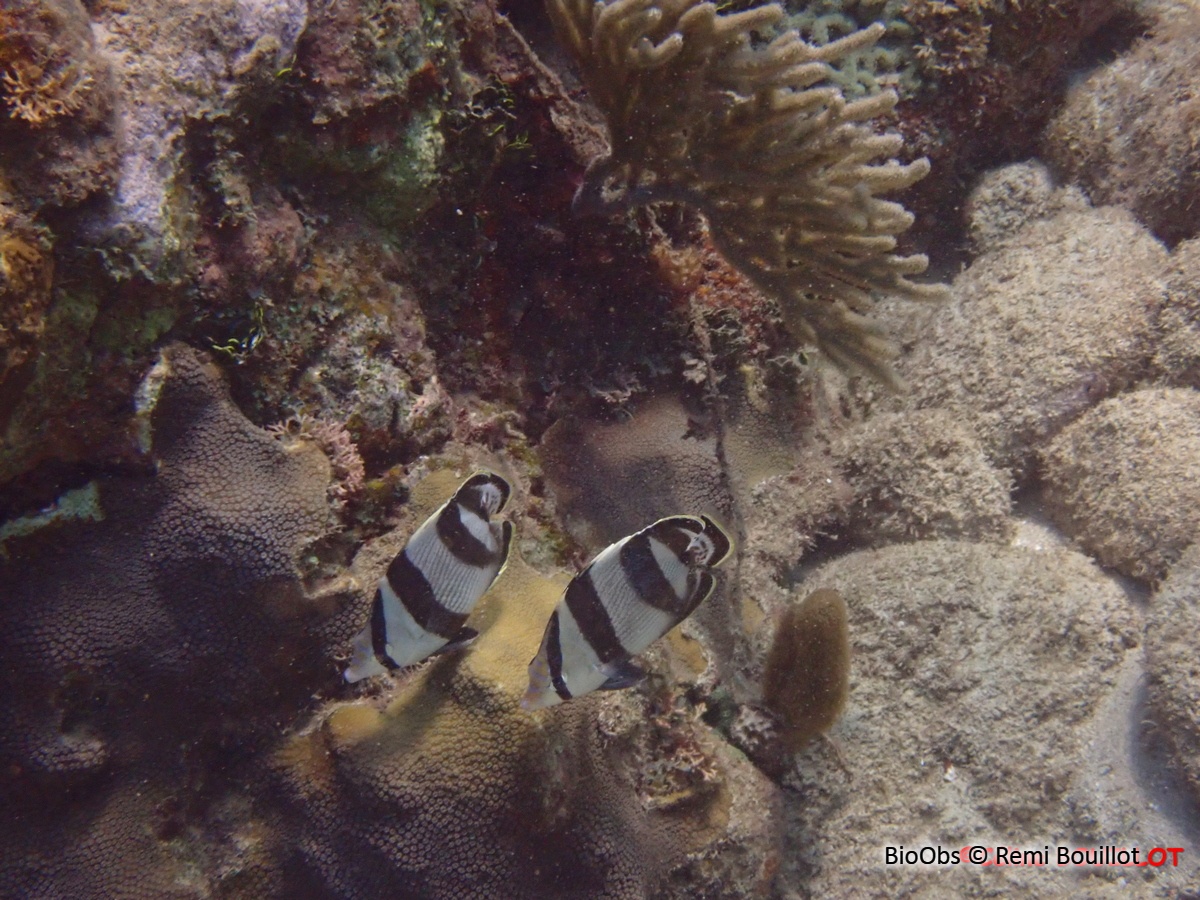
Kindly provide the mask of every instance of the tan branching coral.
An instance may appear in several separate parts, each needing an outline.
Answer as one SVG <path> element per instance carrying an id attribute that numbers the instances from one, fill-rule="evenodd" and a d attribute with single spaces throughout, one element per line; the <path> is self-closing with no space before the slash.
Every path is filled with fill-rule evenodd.
<path id="1" fill-rule="evenodd" d="M 893 350 L 879 326 L 866 316 L 877 293 L 919 298 L 942 296 L 943 288 L 909 281 L 928 266 L 924 255 L 896 255 L 896 239 L 914 220 L 902 206 L 877 195 L 908 187 L 929 172 L 929 161 L 896 162 L 903 141 L 897 134 L 877 134 L 868 123 L 893 109 L 897 98 L 891 91 L 850 102 L 829 82 L 830 64 L 877 41 L 885 29 L 877 24 L 819 48 L 807 44 L 792 30 L 768 40 L 770 30 L 785 14 L 776 3 L 722 16 L 714 4 L 687 0 L 548 0 L 556 30 L 577 61 L 588 90 L 608 121 L 612 153 L 593 162 L 576 197 L 577 210 L 608 213 L 659 201 L 683 202 L 704 212 L 716 247 L 764 293 L 778 300 L 787 327 L 800 342 L 815 344 L 836 364 L 895 381 L 885 361 Z"/>
<path id="2" fill-rule="evenodd" d="M 0 104 L 7 108 L 8 116 L 36 128 L 79 111 L 96 84 L 91 57 L 91 38 L 86 12 L 77 0 L 60 0 L 50 3 L 21 1 L 4 4 L 0 12 Z"/>
<path id="3" fill-rule="evenodd" d="M 12 117 L 21 119 L 33 126 L 39 126 L 57 118 L 78 111 L 94 82 L 91 75 L 72 64 L 56 67 L 19 60 L 13 63 L 10 70 L 0 75 L 5 91 L 5 99 Z"/>

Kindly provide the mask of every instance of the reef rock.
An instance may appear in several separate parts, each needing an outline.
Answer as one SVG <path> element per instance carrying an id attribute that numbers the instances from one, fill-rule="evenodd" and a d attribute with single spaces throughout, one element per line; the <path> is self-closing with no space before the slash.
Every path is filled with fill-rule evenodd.
<path id="1" fill-rule="evenodd" d="M 78 0 L 7 0 L 0 12 L 0 167 L 4 192 L 11 191 L 25 209 L 35 210 L 45 206 L 74 206 L 113 189 L 119 164 L 119 129 L 117 123 L 116 79 L 111 57 L 99 51 L 86 7 Z"/>
<path id="2" fill-rule="evenodd" d="M 1194 210 L 1200 202 L 1200 146 L 1194 139 L 1200 106 L 1200 12 L 1193 6 L 1185 6 L 1159 18 L 1150 33 L 1127 52 L 1071 88 L 1064 105 L 1047 128 L 1043 139 L 1046 158 L 1069 180 L 1082 184 L 1095 204 L 1124 206 L 1165 242 L 1172 243 L 1198 233 Z"/>
<path id="3" fill-rule="evenodd" d="M 1020 484 L 1030 472 L 1036 454 L 1061 428 L 1099 400 L 1129 385 L 1147 369 L 1152 352 L 1152 314 L 1160 299 L 1160 273 L 1167 258 L 1164 248 L 1124 210 L 1111 207 L 1096 209 L 1066 209 L 1051 218 L 1029 221 L 1007 242 L 977 259 L 953 284 L 951 302 L 932 311 L 912 353 L 897 366 L 913 387 L 904 403 L 921 407 L 942 407 L 975 432 L 992 464 L 1010 470 Z"/>
<path id="4" fill-rule="evenodd" d="M 1196 649 L 1200 641 L 1200 545 L 1193 545 L 1171 569 L 1166 581 L 1152 599 L 1147 617 L 1146 630 L 1147 669 L 1149 677 L 1149 703 L 1153 717 L 1168 748 L 1171 765 L 1184 782 L 1194 809 L 1200 809 L 1200 671 L 1197 665 Z"/>
<path id="5" fill-rule="evenodd" d="M 1106 400 L 1063 431 L 1045 453 L 1046 483 L 1044 495 L 1049 510 L 1060 526 L 1103 564 L 1140 579 L 1158 582 L 1187 546 L 1200 535 L 1200 394 L 1191 389 L 1163 388 L 1137 391 Z"/>
<path id="6" fill-rule="evenodd" d="M 297 39 L 306 22 L 307 8 L 303 0 L 249 1 L 222 0 L 218 2 L 151 2 L 128 7 L 100 5 L 98 26 L 99 46 L 106 57 L 120 62 L 117 73 L 120 125 L 124 141 L 113 202 L 97 215 L 91 227 L 97 240 L 115 245 L 128 254 L 131 272 L 177 277 L 180 260 L 171 257 L 188 246 L 188 220 L 196 213 L 172 193 L 187 181 L 183 139 L 189 124 L 229 108 L 235 92 L 269 87 L 295 50 Z"/>
<path id="7" fill-rule="evenodd" d="M 950 541 L 929 541 L 849 554 L 807 574 L 799 590 L 830 588 L 841 592 L 849 608 L 853 656 L 846 714 L 830 733 L 844 760 L 844 770 L 828 747 L 814 744 L 785 779 L 789 833 L 778 887 L 811 896 L 890 897 L 920 893 L 983 896 L 1004 888 L 1037 896 L 1060 896 L 1061 884 L 1050 884 L 1043 869 L 882 865 L 885 846 L 961 848 L 971 844 L 1039 846 L 1048 841 L 1126 842 L 1128 822 L 1112 818 L 1087 754 L 1095 731 L 1128 728 L 1128 719 L 1100 715 L 1139 639 L 1139 618 L 1121 590 L 1084 556 L 1067 550 L 1043 551 Z M 1094 874 L 1087 884 L 1101 890 L 1109 872 Z"/>

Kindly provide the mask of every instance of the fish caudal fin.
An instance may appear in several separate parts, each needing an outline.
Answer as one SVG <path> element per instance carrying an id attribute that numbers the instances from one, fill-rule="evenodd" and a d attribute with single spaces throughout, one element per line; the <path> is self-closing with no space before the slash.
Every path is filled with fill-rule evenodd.
<path id="1" fill-rule="evenodd" d="M 388 671 L 376 658 L 372 641 L 372 628 L 370 622 L 355 638 L 352 645 L 352 654 L 350 665 L 344 670 L 343 677 L 349 683 L 355 683 L 366 678 L 384 674 Z"/>

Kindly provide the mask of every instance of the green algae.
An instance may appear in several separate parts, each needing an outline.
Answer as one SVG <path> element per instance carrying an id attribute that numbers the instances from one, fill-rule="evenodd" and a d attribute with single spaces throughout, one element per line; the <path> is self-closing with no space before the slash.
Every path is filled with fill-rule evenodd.
<path id="1" fill-rule="evenodd" d="M 84 487 L 67 491 L 49 507 L 36 513 L 7 521 L 0 525 L 0 558 L 7 558 L 8 552 L 5 543 L 9 539 L 23 537 L 33 534 L 51 525 L 67 521 L 86 521 L 99 522 L 105 518 L 100 502 L 99 490 L 96 482 L 90 482 Z"/>

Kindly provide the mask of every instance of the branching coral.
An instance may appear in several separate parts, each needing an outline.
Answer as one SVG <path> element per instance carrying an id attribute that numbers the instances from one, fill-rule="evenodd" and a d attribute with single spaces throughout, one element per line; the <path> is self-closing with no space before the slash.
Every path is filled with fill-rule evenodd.
<path id="1" fill-rule="evenodd" d="M 87 41 L 73 25 L 69 11 L 52 5 L 42 8 L 35 4 L 21 3 L 0 12 L 0 94 L 11 116 L 37 127 L 78 111 L 96 82 L 82 59 L 87 49 Z"/>
<path id="2" fill-rule="evenodd" d="M 286 445 L 293 446 L 299 441 L 307 440 L 316 444 L 328 456 L 333 476 L 329 490 L 330 499 L 335 508 L 339 509 L 351 498 L 357 495 L 363 488 L 365 476 L 365 465 L 352 436 L 344 424 L 311 418 L 303 412 L 282 422 L 269 426 L 266 430 Z"/>
<path id="3" fill-rule="evenodd" d="M 891 91 L 849 102 L 830 81 L 830 64 L 873 44 L 884 31 L 879 24 L 819 47 L 809 46 L 792 30 L 767 41 L 764 33 L 785 16 L 777 4 L 720 16 L 714 4 L 687 0 L 610 0 L 550 0 L 549 9 L 557 31 L 578 62 L 591 95 L 606 117 L 611 139 L 611 153 L 593 162 L 575 199 L 578 211 L 612 212 L 659 201 L 683 202 L 700 210 L 708 220 L 713 241 L 723 255 L 765 293 L 779 300 L 787 327 L 799 341 L 817 345 L 834 363 L 894 380 L 885 362 L 892 348 L 878 325 L 866 317 L 876 294 L 891 293 L 913 298 L 941 296 L 942 289 L 908 280 L 926 268 L 926 257 L 895 255 L 896 239 L 914 220 L 902 206 L 876 196 L 908 187 L 929 172 L 926 159 L 904 165 L 893 159 L 903 144 L 898 134 L 876 134 L 868 123 L 892 109 L 897 99 Z"/>
<path id="4" fill-rule="evenodd" d="M 77 111 L 94 83 L 91 75 L 72 65 L 56 68 L 39 64 L 19 61 L 0 77 L 6 90 L 6 100 L 12 116 L 35 126 Z"/>

